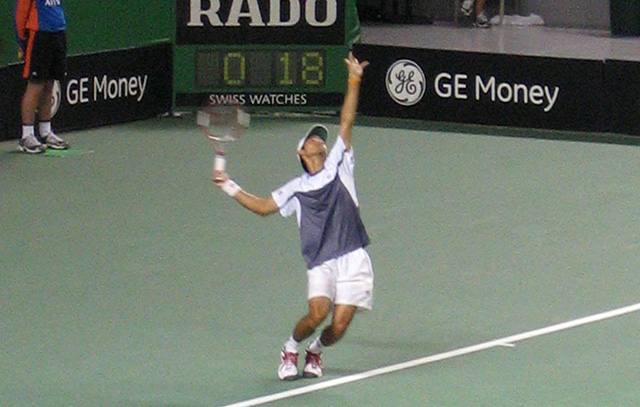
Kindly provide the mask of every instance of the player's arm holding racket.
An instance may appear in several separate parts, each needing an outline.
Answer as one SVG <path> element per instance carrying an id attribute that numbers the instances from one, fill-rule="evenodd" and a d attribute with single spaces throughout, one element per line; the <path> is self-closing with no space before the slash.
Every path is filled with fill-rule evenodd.
<path id="1" fill-rule="evenodd" d="M 243 190 L 239 185 L 229 178 L 225 171 L 214 171 L 213 175 L 213 179 L 217 186 L 219 187 L 230 196 L 247 209 L 261 216 L 266 216 L 277 212 L 279 209 L 276 203 L 272 197 L 266 198 L 258 197 Z"/>
<path id="2" fill-rule="evenodd" d="M 364 68 L 369 64 L 368 61 L 359 62 L 350 51 L 349 56 L 345 60 L 348 72 L 348 85 L 341 111 L 340 122 L 340 128 L 339 133 L 348 151 L 351 147 L 351 136 L 353 124 L 355 120 L 357 109 L 360 90 L 360 85 Z"/>

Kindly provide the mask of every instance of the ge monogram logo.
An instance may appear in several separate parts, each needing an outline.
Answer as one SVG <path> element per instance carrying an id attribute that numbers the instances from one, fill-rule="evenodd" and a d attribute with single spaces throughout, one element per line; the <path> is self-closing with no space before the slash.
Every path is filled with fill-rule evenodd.
<path id="1" fill-rule="evenodd" d="M 426 78 L 420 66 L 411 60 L 404 59 L 396 61 L 388 70 L 386 77 L 386 87 L 389 94 L 396 103 L 405 106 L 410 106 L 419 102 L 422 98 L 426 90 Z"/>
<path id="2" fill-rule="evenodd" d="M 55 80 L 53 85 L 52 96 L 51 113 L 51 117 L 55 116 L 60 106 L 61 100 L 61 86 L 59 81 Z"/>

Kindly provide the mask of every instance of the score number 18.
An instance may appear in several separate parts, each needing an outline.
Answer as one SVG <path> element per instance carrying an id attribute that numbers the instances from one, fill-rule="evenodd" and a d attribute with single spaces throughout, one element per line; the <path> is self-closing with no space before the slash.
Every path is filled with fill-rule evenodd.
<path id="1" fill-rule="evenodd" d="M 326 74 L 325 54 L 322 50 L 299 51 L 257 50 L 232 50 L 228 51 L 204 51 L 196 54 L 196 86 L 236 88 L 242 87 L 251 88 L 316 88 L 324 86 Z"/>

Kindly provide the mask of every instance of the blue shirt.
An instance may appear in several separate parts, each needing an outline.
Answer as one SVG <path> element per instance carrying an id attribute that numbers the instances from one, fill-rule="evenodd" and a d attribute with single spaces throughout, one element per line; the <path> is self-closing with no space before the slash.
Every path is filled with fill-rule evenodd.
<path id="1" fill-rule="evenodd" d="M 66 27 L 66 18 L 61 4 L 61 0 L 18 0 L 16 4 L 15 13 L 15 24 L 16 34 L 20 47 L 25 49 L 26 34 L 27 30 L 33 31 L 52 32 L 57 32 L 64 31 Z"/>

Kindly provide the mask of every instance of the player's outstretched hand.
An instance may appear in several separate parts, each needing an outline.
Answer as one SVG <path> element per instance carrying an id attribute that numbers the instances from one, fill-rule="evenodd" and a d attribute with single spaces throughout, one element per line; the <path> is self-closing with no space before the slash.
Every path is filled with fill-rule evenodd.
<path id="1" fill-rule="evenodd" d="M 216 184 L 218 187 L 222 188 L 223 184 L 229 179 L 228 175 L 225 171 L 214 170 L 212 176 L 213 180 Z"/>
<path id="2" fill-rule="evenodd" d="M 361 77 L 363 73 L 364 68 L 369 65 L 369 62 L 367 61 L 360 62 L 353 54 L 350 50 L 348 57 L 345 61 L 348 71 L 350 77 Z"/>
<path id="3" fill-rule="evenodd" d="M 227 173 L 222 170 L 214 170 L 212 175 L 215 183 L 220 189 L 228 195 L 234 198 L 243 190 L 239 185 L 229 178 Z"/>

